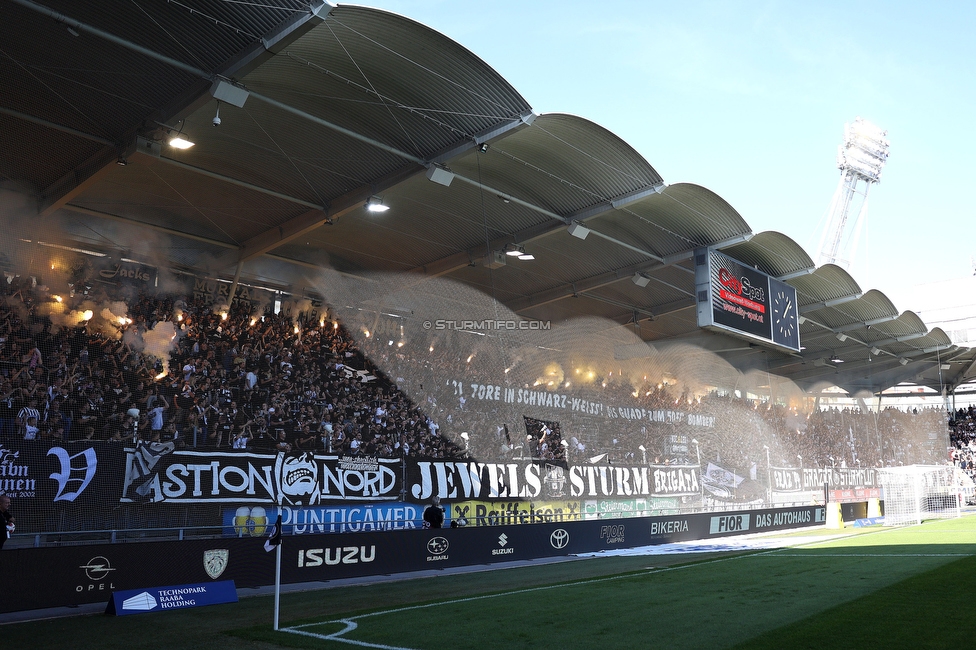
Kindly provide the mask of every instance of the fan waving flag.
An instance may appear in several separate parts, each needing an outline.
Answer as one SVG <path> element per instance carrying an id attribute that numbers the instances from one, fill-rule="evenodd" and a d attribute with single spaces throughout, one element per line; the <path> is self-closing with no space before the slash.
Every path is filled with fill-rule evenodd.
<path id="1" fill-rule="evenodd" d="M 282 524 L 280 511 L 279 512 L 275 523 L 271 530 L 269 535 L 264 544 L 264 549 L 268 552 L 272 551 L 281 544 L 281 526 Z"/>

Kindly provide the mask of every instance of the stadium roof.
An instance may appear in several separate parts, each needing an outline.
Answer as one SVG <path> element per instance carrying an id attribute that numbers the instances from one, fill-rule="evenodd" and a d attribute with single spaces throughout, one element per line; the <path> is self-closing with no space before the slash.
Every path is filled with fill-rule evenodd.
<path id="1" fill-rule="evenodd" d="M 36 197 L 39 211 L 8 224 L 15 235 L 42 232 L 47 239 L 91 250 L 127 249 L 133 233 L 153 231 L 166 237 L 165 264 L 279 287 L 293 282 L 283 268 L 330 266 L 344 272 L 399 271 L 453 279 L 484 290 L 526 318 L 559 319 L 596 315 L 632 327 L 645 341 L 692 340 L 718 353 L 740 370 L 770 370 L 810 390 L 831 383 L 851 391 L 879 391 L 907 381 L 950 390 L 976 376 L 974 351 L 954 346 L 940 329 L 929 330 L 913 312 L 899 312 L 883 293 L 863 289 L 839 266 L 820 267 L 790 238 L 778 232 L 755 233 L 733 207 L 706 187 L 667 183 L 628 143 L 591 121 L 564 113 L 538 115 L 509 83 L 463 46 L 408 18 L 366 7 L 286 0 L 237 4 L 218 0 L 155 3 L 0 0 L 4 17 L 0 24 L 0 179 Z M 800 303 L 802 352 L 791 355 L 750 345 L 696 327 L 692 251 L 711 246 L 796 287 Z M 536 258 L 499 265 L 493 254 L 513 244 Z M 378 217 L 363 210 L 372 196 L 391 209 Z M 196 144 L 179 151 L 166 143 L 177 132 Z M 650 280 L 643 288 L 631 281 L 637 273 Z"/>

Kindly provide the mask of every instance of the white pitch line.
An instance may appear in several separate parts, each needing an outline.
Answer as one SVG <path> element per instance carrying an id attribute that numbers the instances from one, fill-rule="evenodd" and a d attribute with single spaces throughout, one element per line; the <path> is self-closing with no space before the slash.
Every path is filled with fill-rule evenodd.
<path id="1" fill-rule="evenodd" d="M 298 629 L 296 627 L 306 627 L 309 625 L 297 626 L 293 628 L 281 628 L 282 631 L 309 637 L 333 641 L 355 645 L 363 647 L 375 648 L 383 650 L 415 650 L 410 648 L 377 644 L 345 638 L 341 636 L 358 628 L 358 624 L 349 619 L 338 619 L 340 620 L 313 624 L 311 625 L 326 625 L 338 622 L 346 623 L 346 627 L 340 631 L 327 635 L 319 634 Z"/>

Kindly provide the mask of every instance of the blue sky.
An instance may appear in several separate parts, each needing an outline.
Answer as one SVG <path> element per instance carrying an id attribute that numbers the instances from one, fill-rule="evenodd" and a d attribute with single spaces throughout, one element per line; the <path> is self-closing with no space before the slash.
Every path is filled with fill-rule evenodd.
<path id="1" fill-rule="evenodd" d="M 871 190 L 867 225 L 852 273 L 863 289 L 881 288 L 901 310 L 913 308 L 901 296 L 909 286 L 972 275 L 971 259 L 976 253 L 970 190 L 976 134 L 973 118 L 976 4 L 884 2 L 693 2 L 667 3 L 608 0 L 601 2 L 374 0 L 363 3 L 394 11 L 431 26 L 476 53 L 514 85 L 538 113 L 563 112 L 584 116 L 616 133 L 641 153 L 668 183 L 693 182 L 715 191 L 737 209 L 755 231 L 778 230 L 795 239 L 816 261 L 820 230 L 839 177 L 835 159 L 845 124 L 860 116 L 888 130 L 892 151 L 880 184 Z"/>

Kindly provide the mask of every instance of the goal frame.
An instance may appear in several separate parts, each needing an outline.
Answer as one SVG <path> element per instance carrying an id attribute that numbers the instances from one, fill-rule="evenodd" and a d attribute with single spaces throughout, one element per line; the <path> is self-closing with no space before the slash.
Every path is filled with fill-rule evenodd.
<path id="1" fill-rule="evenodd" d="M 882 487 L 885 513 L 884 526 L 891 526 L 921 524 L 924 520 L 933 519 L 957 518 L 962 516 L 963 493 L 968 487 L 959 482 L 955 468 L 951 466 L 931 465 L 912 465 L 879 469 L 879 481 Z"/>

